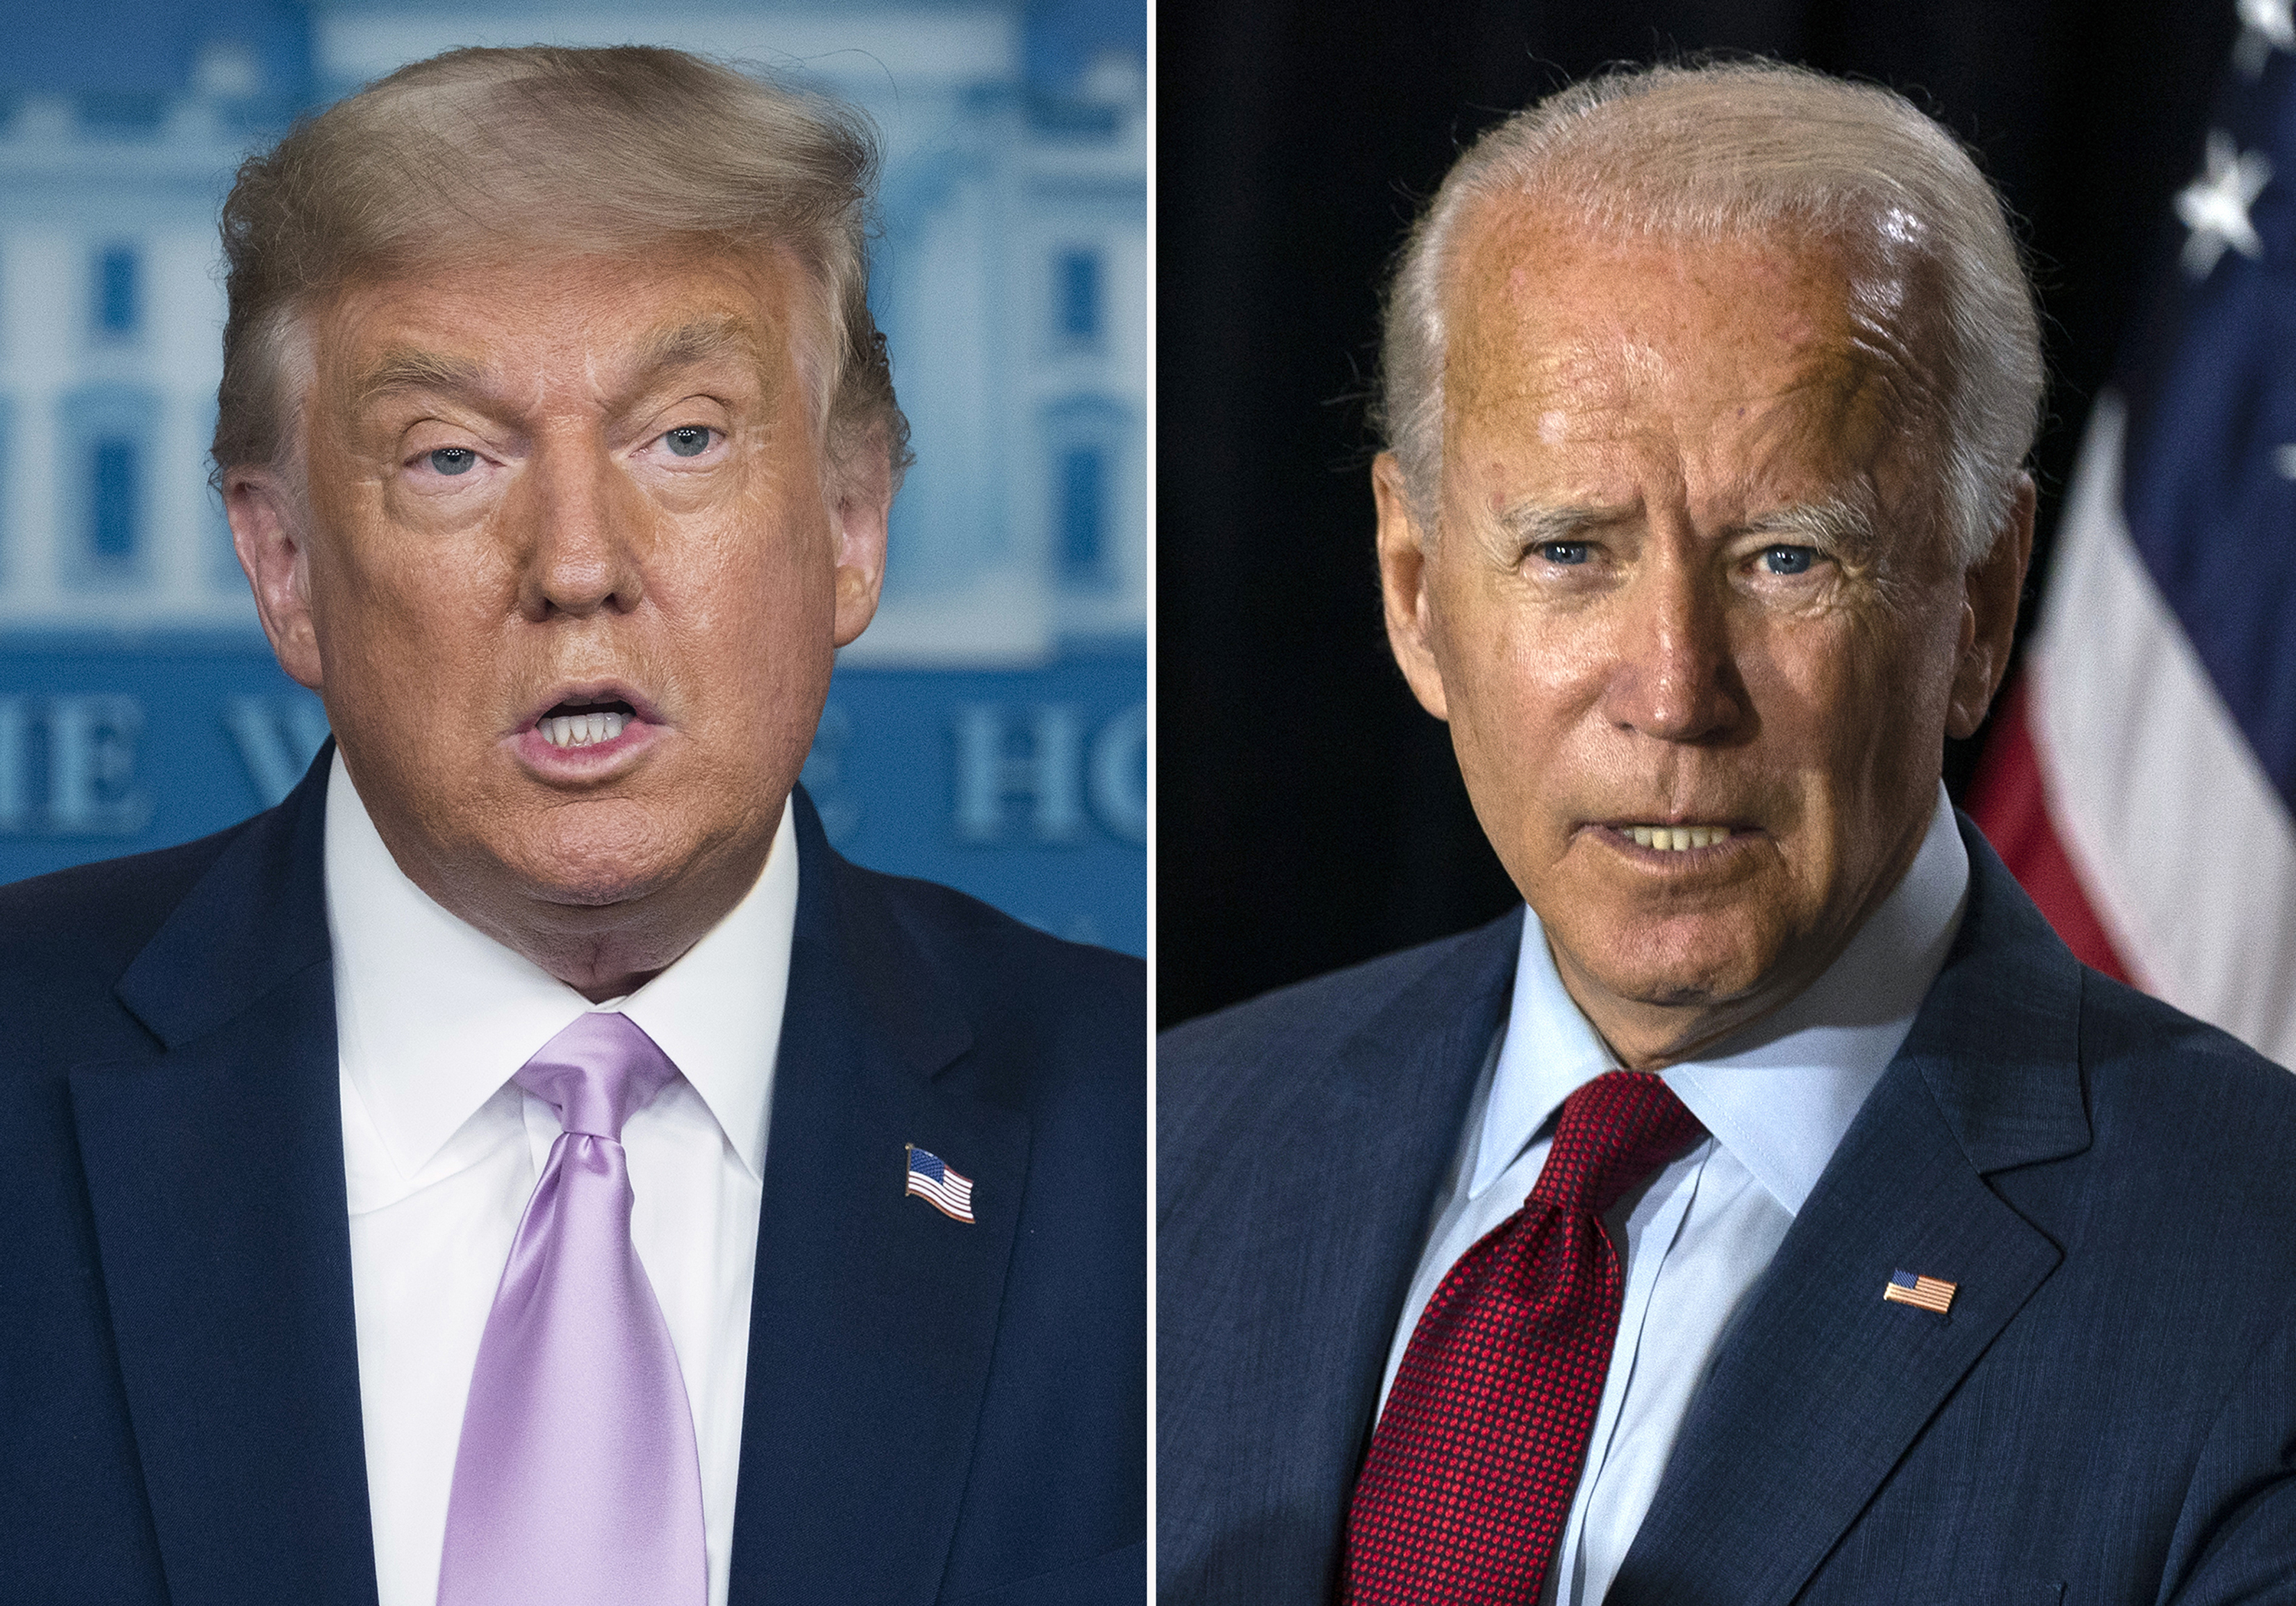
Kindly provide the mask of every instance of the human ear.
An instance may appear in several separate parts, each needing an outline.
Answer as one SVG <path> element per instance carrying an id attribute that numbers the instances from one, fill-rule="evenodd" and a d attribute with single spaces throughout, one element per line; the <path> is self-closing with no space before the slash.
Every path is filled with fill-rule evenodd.
<path id="1" fill-rule="evenodd" d="M 887 551 L 890 507 L 894 493 L 890 446 L 879 436 L 865 443 L 851 464 L 839 465 L 831 508 L 835 561 L 833 643 L 840 648 L 858 638 L 873 618 L 881 597 Z"/>
<path id="2" fill-rule="evenodd" d="M 2030 556 L 2037 492 L 2030 474 L 2020 474 L 1987 556 L 1964 572 L 1959 655 L 1948 712 L 1947 734 L 1959 740 L 1976 734 L 2007 671 L 2019 603 Z"/>
<path id="3" fill-rule="evenodd" d="M 237 558 L 249 581 L 263 628 L 283 670 L 298 683 L 316 692 L 322 688 L 322 669 L 310 601 L 308 570 L 308 515 L 303 498 L 276 469 L 240 466 L 226 471 L 221 492 Z"/>
<path id="4" fill-rule="evenodd" d="M 1372 481 L 1377 512 L 1376 544 L 1387 634 L 1398 666 L 1423 706 L 1438 720 L 1447 720 L 1447 703 L 1439 666 L 1431 644 L 1430 571 L 1432 531 L 1423 531 L 1411 507 L 1399 460 L 1392 451 L 1381 453 L 1373 464 Z"/>

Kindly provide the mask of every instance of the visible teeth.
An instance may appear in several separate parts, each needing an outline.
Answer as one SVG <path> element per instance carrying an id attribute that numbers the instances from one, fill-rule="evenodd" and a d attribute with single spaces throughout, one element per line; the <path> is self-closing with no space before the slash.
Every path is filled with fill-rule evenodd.
<path id="1" fill-rule="evenodd" d="M 1678 852 L 1718 844 L 1726 840 L 1732 833 L 1727 827 L 1677 827 L 1634 825 L 1624 828 L 1637 846 L 1665 851 Z"/>
<path id="2" fill-rule="evenodd" d="M 578 715 L 551 717 L 539 721 L 537 728 L 545 739 L 560 748 L 587 745 L 616 739 L 623 733 L 630 716 L 611 711 Z"/>

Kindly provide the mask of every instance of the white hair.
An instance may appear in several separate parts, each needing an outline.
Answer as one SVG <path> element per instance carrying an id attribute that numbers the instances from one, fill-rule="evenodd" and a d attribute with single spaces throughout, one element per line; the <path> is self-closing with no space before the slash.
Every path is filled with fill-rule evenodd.
<path id="1" fill-rule="evenodd" d="M 1999 199 L 1955 137 L 1898 94 L 1767 61 L 1619 70 L 1570 86 L 1515 114 L 1478 139 L 1454 164 L 1399 252 L 1384 305 L 1381 377 L 1373 418 L 1398 459 L 1413 515 L 1432 534 L 1443 448 L 1446 293 L 1463 218 L 1491 198 L 1526 198 L 1595 230 L 1653 235 L 1683 241 L 1757 238 L 1780 231 L 1907 254 L 1920 269 L 1902 317 L 1937 359 L 1937 395 L 1916 423 L 1931 436 L 1943 513 L 1960 563 L 1974 564 L 1991 548 L 2038 429 L 2044 378 L 2038 315 L 2015 240 Z"/>

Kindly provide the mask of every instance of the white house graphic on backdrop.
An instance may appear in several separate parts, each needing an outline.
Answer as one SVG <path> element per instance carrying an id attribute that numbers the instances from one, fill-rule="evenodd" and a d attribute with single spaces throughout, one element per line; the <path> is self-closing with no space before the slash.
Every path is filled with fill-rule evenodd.
<path id="1" fill-rule="evenodd" d="M 1144 81 L 1136 60 L 1105 56 L 1054 103 L 1023 83 L 1021 7 L 1016 4 L 545 9 L 529 4 L 351 5 L 311 5 L 312 79 L 324 101 L 411 60 L 460 44 L 653 42 L 791 71 L 869 110 L 885 135 L 887 159 L 875 298 L 920 458 L 895 513 L 893 564 L 880 622 L 845 655 L 855 663 L 1017 665 L 1049 661 L 1065 646 L 1138 642 L 1144 630 L 1145 143 Z M 23 96 L 0 135 L 0 631 L 254 630 L 253 614 L 204 470 L 220 360 L 215 210 L 249 142 L 234 107 L 264 91 L 254 48 L 221 42 L 205 48 L 188 87 L 154 126 L 89 126 L 69 97 Z"/>

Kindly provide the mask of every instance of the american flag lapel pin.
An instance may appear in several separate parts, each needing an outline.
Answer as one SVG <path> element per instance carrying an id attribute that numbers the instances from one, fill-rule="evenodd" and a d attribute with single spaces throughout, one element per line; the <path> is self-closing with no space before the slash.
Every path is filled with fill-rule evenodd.
<path id="1" fill-rule="evenodd" d="M 1940 1314 L 1947 1314 L 1957 1289 L 1956 1283 L 1899 1269 L 1893 1272 L 1882 1292 L 1883 1301 L 1909 1305 Z"/>
<path id="2" fill-rule="evenodd" d="M 955 1220 L 972 1224 L 975 1220 L 971 1203 L 973 1182 L 931 1152 L 908 1143 L 905 1196 L 916 1195 Z"/>

